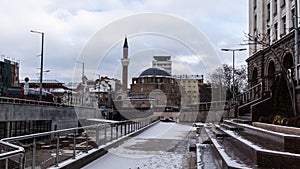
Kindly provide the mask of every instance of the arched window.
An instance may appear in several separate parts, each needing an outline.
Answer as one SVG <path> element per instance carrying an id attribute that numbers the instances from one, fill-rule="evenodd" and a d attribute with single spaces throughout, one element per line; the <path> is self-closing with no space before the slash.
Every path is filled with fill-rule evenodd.
<path id="1" fill-rule="evenodd" d="M 293 65 L 293 57 L 291 53 L 287 53 L 284 58 L 283 61 L 283 65 L 286 71 L 288 69 L 292 69 Z"/>
<path id="2" fill-rule="evenodd" d="M 268 65 L 268 76 L 267 74 L 268 82 L 268 89 L 270 90 L 272 85 L 273 85 L 275 78 L 275 66 L 274 61 L 270 61 Z"/>
<path id="3" fill-rule="evenodd" d="M 255 67 L 253 70 L 251 79 L 252 85 L 253 86 L 257 84 L 258 84 L 258 80 L 257 76 L 258 76 L 257 68 Z"/>

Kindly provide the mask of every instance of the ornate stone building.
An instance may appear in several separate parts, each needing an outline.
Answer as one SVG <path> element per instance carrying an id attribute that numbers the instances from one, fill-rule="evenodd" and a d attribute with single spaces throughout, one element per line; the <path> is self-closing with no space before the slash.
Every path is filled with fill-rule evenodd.
<path id="1" fill-rule="evenodd" d="M 272 111 L 272 101 L 270 98 L 272 95 L 272 89 L 276 76 L 281 75 L 288 77 L 288 83 L 291 85 L 295 85 L 295 90 L 291 91 L 295 93 L 296 109 L 299 115 L 300 105 L 300 92 L 299 84 L 297 84 L 297 77 L 296 72 L 298 72 L 295 65 L 298 65 L 297 60 L 299 60 L 299 55 L 296 57 L 295 45 L 299 39 L 299 34 L 297 39 L 294 32 L 299 32 L 298 25 L 296 17 L 294 17 L 299 8 L 299 0 L 269 0 L 263 1 L 253 0 L 249 0 L 249 41 L 250 39 L 249 53 L 250 57 L 246 60 L 248 64 L 248 74 L 249 86 L 252 87 L 258 84 L 261 84 L 262 99 L 258 102 L 255 102 L 251 108 L 252 116 L 256 113 Z"/>
<path id="2" fill-rule="evenodd" d="M 292 53 L 294 49 L 294 34 L 290 32 L 290 34 L 281 39 L 269 47 L 264 49 L 257 52 L 251 56 L 246 60 L 248 64 L 248 78 L 250 87 L 262 82 L 263 88 L 266 91 L 270 91 L 272 85 L 275 79 L 275 76 L 283 72 L 283 69 L 290 70 L 292 77 L 294 74 L 294 54 Z"/>

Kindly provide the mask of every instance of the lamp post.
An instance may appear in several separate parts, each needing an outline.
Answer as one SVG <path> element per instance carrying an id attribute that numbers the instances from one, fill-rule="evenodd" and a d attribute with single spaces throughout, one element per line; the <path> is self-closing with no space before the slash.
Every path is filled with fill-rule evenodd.
<path id="1" fill-rule="evenodd" d="M 44 39 L 44 33 L 42 32 L 32 30 L 29 32 L 41 34 L 42 36 L 41 52 L 41 64 L 40 68 L 41 66 L 40 71 L 40 87 L 39 100 L 42 101 L 42 86 L 43 70 L 43 55 Z"/>
<path id="2" fill-rule="evenodd" d="M 75 62 L 77 63 L 81 63 L 82 65 L 82 82 L 83 84 L 84 72 L 84 62 L 78 61 Z"/>
<path id="3" fill-rule="evenodd" d="M 96 90 L 97 88 L 96 92 L 98 92 L 97 95 L 98 93 L 98 98 L 97 102 L 98 104 L 98 108 L 100 108 L 101 98 L 100 100 L 101 93 L 100 95 L 101 81 L 101 75 L 99 74 L 95 74 L 99 76 L 98 87 L 96 85 Z"/>
<path id="4" fill-rule="evenodd" d="M 246 48 L 242 48 L 232 49 L 224 48 L 220 50 L 224 51 L 228 51 L 232 52 L 233 56 L 233 71 L 232 75 L 233 83 L 233 98 L 235 98 L 235 80 L 234 76 L 235 66 L 235 51 L 242 51 L 246 50 Z"/>
<path id="5" fill-rule="evenodd" d="M 297 0 L 295 2 L 294 15 L 293 13 L 294 17 L 294 31 L 295 47 L 295 60 L 294 58 L 295 66 L 295 72 L 296 86 L 300 85 L 299 84 L 299 57 L 298 59 L 299 55 L 299 49 L 298 45 L 299 41 L 298 36 L 298 30 L 299 26 L 298 25 L 298 4 Z"/>
<path id="6" fill-rule="evenodd" d="M 84 62 L 78 61 L 75 62 L 77 63 L 81 63 L 82 65 L 82 87 L 83 85 L 82 89 L 81 102 L 82 107 L 83 105 L 84 91 Z"/>

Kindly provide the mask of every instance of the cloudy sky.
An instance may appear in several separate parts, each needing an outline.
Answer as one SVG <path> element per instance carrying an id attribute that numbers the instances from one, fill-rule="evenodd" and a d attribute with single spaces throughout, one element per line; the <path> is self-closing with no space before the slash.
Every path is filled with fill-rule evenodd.
<path id="1" fill-rule="evenodd" d="M 0 11 L 1 31 L 0 52 L 1 58 L 9 58 L 20 62 L 20 78 L 28 77 L 32 79 L 37 79 L 40 65 L 41 35 L 29 32 L 32 30 L 37 30 L 45 33 L 44 55 L 44 70 L 51 70 L 43 75 L 45 79 L 55 79 L 64 82 L 80 80 L 82 64 L 75 61 L 85 62 L 85 74 L 90 80 L 99 75 L 120 78 L 120 73 L 123 41 L 125 36 L 128 36 L 130 64 L 129 72 L 130 76 L 135 76 L 144 69 L 151 66 L 152 55 L 171 55 L 173 60 L 173 74 L 206 74 L 221 63 L 232 64 L 232 52 L 222 52 L 220 48 L 247 48 L 247 46 L 241 46 L 248 31 L 248 0 L 158 0 L 47 0 L 0 0 Z M 236 65 L 245 64 L 245 60 L 248 56 L 248 51 L 236 53 Z"/>

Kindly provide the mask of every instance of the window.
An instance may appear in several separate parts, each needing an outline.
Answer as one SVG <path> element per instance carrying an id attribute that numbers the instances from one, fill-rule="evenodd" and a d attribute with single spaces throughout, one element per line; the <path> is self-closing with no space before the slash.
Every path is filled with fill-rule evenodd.
<path id="1" fill-rule="evenodd" d="M 291 17 L 290 20 L 291 18 L 292 28 L 294 28 L 294 17 L 295 9 L 293 9 L 295 8 L 291 9 L 291 15 L 290 15 Z"/>
<path id="2" fill-rule="evenodd" d="M 271 10 L 270 9 L 270 3 L 268 3 L 267 6 L 267 21 L 271 20 L 270 19 Z"/>
<path id="3" fill-rule="evenodd" d="M 253 2 L 254 4 L 253 5 L 255 10 L 257 6 L 257 0 L 255 0 Z"/>
<path id="4" fill-rule="evenodd" d="M 277 3 L 278 5 L 277 0 L 274 0 L 273 3 L 273 15 L 276 15 L 277 13 Z"/>
<path id="5" fill-rule="evenodd" d="M 269 45 L 271 41 L 271 33 L 270 29 L 267 29 L 267 36 L 266 34 L 267 38 L 266 36 L 267 42 Z"/>
<path id="6" fill-rule="evenodd" d="M 281 29 L 281 35 L 285 35 L 286 33 L 286 16 L 284 16 L 281 21 L 281 27 L 282 31 Z"/>
<path id="7" fill-rule="evenodd" d="M 254 40 L 254 52 L 257 52 L 257 37 L 255 37 Z"/>
<path id="8" fill-rule="evenodd" d="M 257 27 L 257 15 L 255 15 L 254 18 L 254 29 L 258 28 Z"/>
<path id="9" fill-rule="evenodd" d="M 278 38 L 278 25 L 276 22 L 274 25 L 274 40 L 275 42 Z"/>

